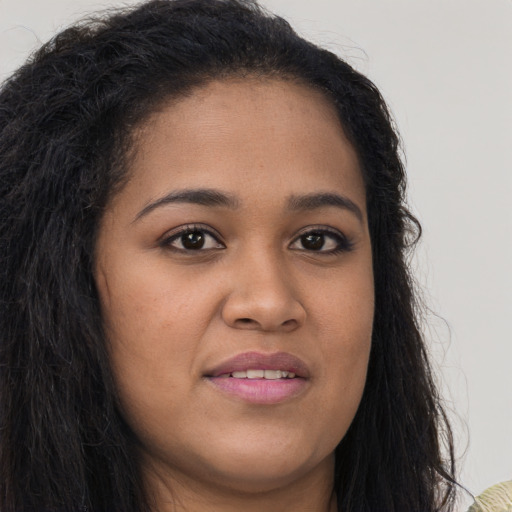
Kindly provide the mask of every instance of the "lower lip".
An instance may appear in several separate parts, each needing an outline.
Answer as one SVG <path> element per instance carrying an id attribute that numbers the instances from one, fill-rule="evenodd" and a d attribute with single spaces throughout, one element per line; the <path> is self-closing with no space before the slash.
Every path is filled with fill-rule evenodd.
<path id="1" fill-rule="evenodd" d="M 209 377 L 208 380 L 218 389 L 227 394 L 249 403 L 258 404 L 275 404 L 292 399 L 304 390 L 306 386 L 306 380 L 302 378 L 284 379 L 278 379 L 274 380 L 266 379 L 241 379 L 230 377 Z"/>

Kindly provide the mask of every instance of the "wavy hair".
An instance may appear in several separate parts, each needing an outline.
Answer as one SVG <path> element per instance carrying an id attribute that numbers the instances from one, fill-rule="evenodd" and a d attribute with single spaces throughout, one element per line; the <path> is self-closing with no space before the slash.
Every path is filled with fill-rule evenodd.
<path id="1" fill-rule="evenodd" d="M 47 511 L 142 512 L 150 509 L 142 484 L 136 440 L 119 413 L 92 271 L 97 231 L 105 206 L 128 178 L 126 173 L 134 148 L 134 131 L 164 102 L 189 94 L 209 81 L 234 76 L 256 76 L 293 80 L 322 91 L 332 102 L 359 157 L 366 187 L 375 281 L 375 314 L 371 353 L 365 391 L 353 423 L 336 450 L 335 483 L 339 510 L 346 512 L 399 512 L 452 510 L 455 491 L 452 434 L 438 395 L 418 324 L 418 307 L 405 257 L 420 233 L 419 225 L 405 207 L 405 177 L 397 135 L 383 98 L 374 85 L 340 58 L 298 36 L 284 19 L 270 14 L 250 0 L 152 0 L 137 7 L 83 22 L 61 33 L 43 47 L 0 88 L 0 510 L 4 512 Z"/>

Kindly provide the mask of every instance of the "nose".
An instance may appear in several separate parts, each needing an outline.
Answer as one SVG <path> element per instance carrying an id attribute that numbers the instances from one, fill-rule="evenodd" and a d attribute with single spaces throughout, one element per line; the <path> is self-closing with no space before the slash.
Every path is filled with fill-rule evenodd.
<path id="1" fill-rule="evenodd" d="M 297 288 L 284 264 L 275 257 L 265 257 L 260 254 L 260 258 L 254 254 L 252 258 L 244 258 L 241 264 L 233 266 L 231 270 L 231 290 L 222 306 L 222 318 L 227 325 L 234 328 L 250 330 L 292 332 L 303 324 L 306 317 L 306 311 L 298 296 Z"/>

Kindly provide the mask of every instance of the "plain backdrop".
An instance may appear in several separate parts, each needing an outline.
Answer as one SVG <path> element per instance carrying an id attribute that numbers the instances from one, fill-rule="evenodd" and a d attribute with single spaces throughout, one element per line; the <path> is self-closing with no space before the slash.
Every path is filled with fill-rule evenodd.
<path id="1" fill-rule="evenodd" d="M 492 484 L 512 478 L 512 274 L 510 269 L 512 262 L 512 0 L 263 0 L 265 6 L 288 19 L 300 33 L 342 56 L 376 83 L 389 103 L 404 142 L 409 180 L 409 204 L 422 223 L 425 232 L 412 263 L 430 311 L 424 328 L 440 377 L 441 387 L 455 426 L 458 454 L 462 465 L 461 482 L 475 494 Z M 84 0 L 0 0 L 0 81 L 6 78 L 31 52 L 60 29 L 88 13 L 114 5 L 128 5 L 135 2 Z M 459 506 L 464 511 L 469 499 L 463 499 Z"/>

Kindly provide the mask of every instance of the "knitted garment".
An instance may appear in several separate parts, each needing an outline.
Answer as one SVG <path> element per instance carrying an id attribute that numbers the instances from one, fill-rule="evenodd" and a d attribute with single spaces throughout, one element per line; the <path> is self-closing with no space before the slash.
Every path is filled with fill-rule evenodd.
<path id="1" fill-rule="evenodd" d="M 481 494 L 475 498 L 475 502 L 468 510 L 468 512 L 512 512 L 512 480 L 497 484 L 487 489 Z"/>

